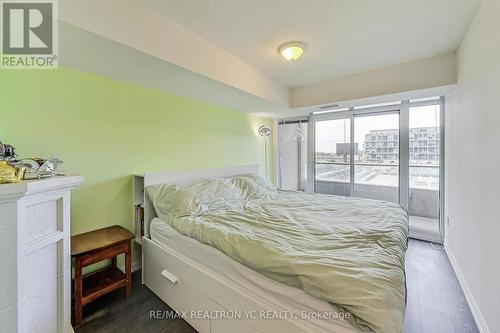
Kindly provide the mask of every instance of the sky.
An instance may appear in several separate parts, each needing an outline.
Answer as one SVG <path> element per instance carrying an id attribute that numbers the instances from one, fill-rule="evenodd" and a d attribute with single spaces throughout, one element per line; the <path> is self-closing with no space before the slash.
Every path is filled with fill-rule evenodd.
<path id="1" fill-rule="evenodd" d="M 345 142 L 349 142 L 350 136 L 350 119 L 342 119 L 338 120 L 332 120 L 316 122 L 316 152 L 335 152 L 336 143 Z M 355 129 L 355 140 L 359 145 L 359 149 L 362 149 L 365 136 L 370 130 L 387 129 L 395 129 L 399 128 L 399 114 L 386 114 L 384 115 L 379 115 L 356 117 L 354 125 Z M 423 127 L 432 127 L 439 126 L 439 115 L 440 105 L 425 106 L 410 108 L 410 128 Z"/>

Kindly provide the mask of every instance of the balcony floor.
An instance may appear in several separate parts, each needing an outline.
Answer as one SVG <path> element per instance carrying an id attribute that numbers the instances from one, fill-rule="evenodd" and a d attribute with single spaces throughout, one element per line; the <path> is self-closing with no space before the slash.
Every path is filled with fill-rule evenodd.
<path id="1" fill-rule="evenodd" d="M 440 242 L 441 240 L 439 229 L 439 223 L 438 219 L 427 218 L 418 216 L 409 216 L 410 230 L 410 237 L 412 238 Z"/>

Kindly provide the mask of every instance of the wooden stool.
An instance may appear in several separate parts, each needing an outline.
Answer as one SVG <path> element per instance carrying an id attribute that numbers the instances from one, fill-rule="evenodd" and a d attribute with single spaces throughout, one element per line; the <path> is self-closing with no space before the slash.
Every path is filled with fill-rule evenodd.
<path id="1" fill-rule="evenodd" d="M 109 227 L 77 235 L 71 237 L 71 254 L 75 261 L 75 275 L 73 287 L 73 326 L 79 326 L 82 322 L 82 310 L 83 306 L 91 302 L 97 298 L 117 289 L 122 288 L 126 288 L 126 298 L 130 297 L 132 292 L 131 277 L 131 240 L 133 236 L 129 231 L 119 225 Z M 82 268 L 106 259 L 111 259 L 111 265 L 82 277 Z M 125 253 L 125 274 L 117 266 L 117 255 Z"/>

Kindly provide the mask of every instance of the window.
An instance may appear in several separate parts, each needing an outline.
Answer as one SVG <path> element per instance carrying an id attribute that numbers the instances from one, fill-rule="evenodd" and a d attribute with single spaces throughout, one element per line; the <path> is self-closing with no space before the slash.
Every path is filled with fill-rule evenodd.
<path id="1" fill-rule="evenodd" d="M 319 121 L 315 123 L 315 188 L 318 193 L 345 195 L 350 195 L 350 135 L 350 119 L 332 119 L 334 120 Z"/>
<path id="2" fill-rule="evenodd" d="M 309 128 L 314 131 L 314 142 L 309 144 L 314 153 L 309 154 L 309 184 L 311 189 L 318 193 L 352 196 L 398 202 L 410 213 L 410 231 L 419 229 L 418 234 L 433 235 L 425 240 L 439 240 L 442 223 L 440 191 L 441 185 L 440 164 L 442 144 L 441 137 L 442 98 L 427 98 L 411 101 L 388 103 L 382 105 L 355 107 L 343 112 L 324 114 L 310 118 Z"/>

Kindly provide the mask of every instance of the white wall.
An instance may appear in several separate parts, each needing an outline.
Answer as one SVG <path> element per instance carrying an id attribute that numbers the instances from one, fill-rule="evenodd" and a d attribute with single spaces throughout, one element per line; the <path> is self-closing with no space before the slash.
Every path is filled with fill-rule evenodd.
<path id="1" fill-rule="evenodd" d="M 290 106 L 293 108 L 341 102 L 376 96 L 381 96 L 435 87 L 440 87 L 455 84 L 457 79 L 456 72 L 456 56 L 455 51 L 433 57 L 364 72 L 321 82 L 314 83 L 303 86 L 292 88 L 290 96 Z"/>
<path id="2" fill-rule="evenodd" d="M 447 105 L 446 128 L 446 184 L 446 215 L 450 217 L 450 224 L 447 228 L 445 243 L 452 262 L 466 294 L 479 327 L 484 332 L 500 332 L 500 213 L 500 124 L 500 0 L 484 0 L 473 21 L 458 52 L 458 86 L 450 97 Z"/>

